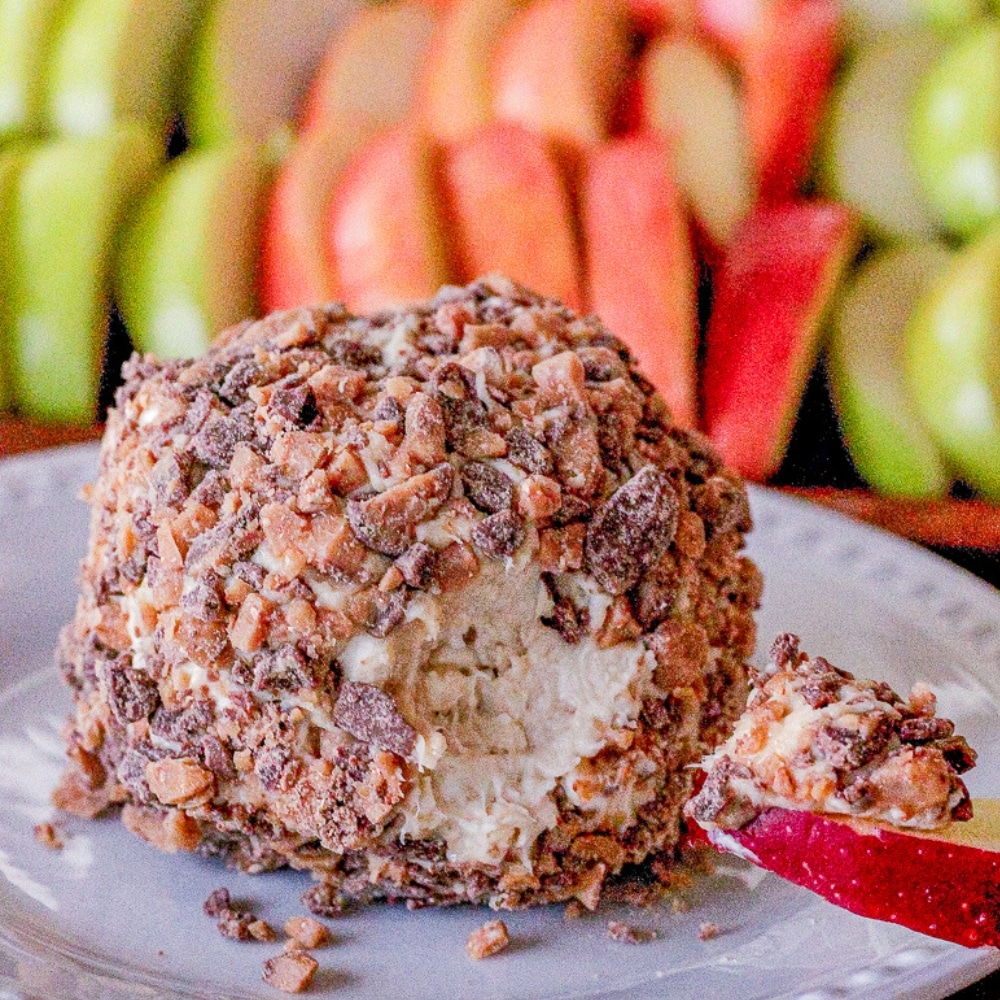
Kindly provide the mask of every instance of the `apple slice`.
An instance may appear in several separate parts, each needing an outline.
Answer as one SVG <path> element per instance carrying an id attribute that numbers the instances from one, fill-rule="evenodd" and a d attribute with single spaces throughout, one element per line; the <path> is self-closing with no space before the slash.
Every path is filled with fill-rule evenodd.
<path id="1" fill-rule="evenodd" d="M 188 83 L 186 118 L 189 137 L 194 145 L 221 143 L 240 137 L 262 143 L 287 129 L 297 113 L 299 103 L 332 36 L 344 28 L 365 5 L 364 0 L 273 0 L 267 3 L 248 3 L 243 0 L 215 0 L 203 18 L 195 43 Z"/>
<path id="2" fill-rule="evenodd" d="M 407 114 L 413 102 L 417 78 L 437 20 L 434 10 L 425 3 L 403 0 L 397 3 L 365 8 L 341 32 L 334 35 L 309 88 L 300 120 L 302 130 L 308 131 L 331 122 L 369 121 L 380 127 L 395 124 Z"/>
<path id="3" fill-rule="evenodd" d="M 351 158 L 377 131 L 367 119 L 348 123 L 330 120 L 324 128 L 317 127 L 301 135 L 283 164 L 270 194 L 261 243 L 260 282 L 261 304 L 266 312 L 330 301 L 338 295 L 335 277 L 326 257 L 324 245 L 327 209 L 340 177 Z"/>
<path id="4" fill-rule="evenodd" d="M 1000 339 L 1000 226 L 995 226 L 978 240 L 961 249 L 918 301 L 906 326 L 906 375 L 915 400 L 930 431 L 958 473 L 989 499 L 1000 502 L 1000 392 L 995 371 Z"/>
<path id="5" fill-rule="evenodd" d="M 28 155 L 18 177 L 10 221 L 11 313 L 14 323 L 11 355 L 15 402 L 24 415 L 42 420 L 88 423 L 94 419 L 108 308 L 109 269 L 115 233 L 126 208 L 150 182 L 160 165 L 162 153 L 159 141 L 137 123 L 120 123 L 100 137 L 63 139 L 38 148 Z"/>
<path id="6" fill-rule="evenodd" d="M 492 67 L 493 107 L 498 119 L 516 122 L 550 136 L 560 149 L 571 155 L 606 138 L 629 59 L 629 25 L 624 8 L 614 0 L 535 0 L 515 17 L 497 44 Z"/>
<path id="7" fill-rule="evenodd" d="M 254 290 L 260 221 L 268 169 L 260 152 L 256 147 L 236 146 L 210 150 L 191 150 L 174 159 L 129 219 L 120 241 L 115 282 L 119 307 L 136 348 L 166 358 L 195 356 L 204 352 L 216 332 L 256 313 Z"/>
<path id="8" fill-rule="evenodd" d="M 818 348 L 821 321 L 843 269 L 852 257 L 857 229 L 855 215 L 841 204 L 813 201 L 773 206 L 759 205 L 740 228 L 721 267 L 707 331 L 703 375 L 704 426 L 728 462 L 749 478 L 763 481 L 776 470 L 786 448 L 797 409 Z"/>
<path id="9" fill-rule="evenodd" d="M 54 31 L 65 7 L 61 0 L 0 0 L 0 143 L 13 135 L 37 132 L 41 125 L 43 71 Z"/>
<path id="10" fill-rule="evenodd" d="M 833 94 L 821 166 L 825 186 L 832 194 L 857 208 L 877 234 L 890 239 L 926 239 L 934 235 L 937 223 L 920 186 L 907 146 L 910 109 L 917 86 L 942 49 L 941 40 L 929 33 L 914 33 L 881 41 L 857 53 Z"/>
<path id="11" fill-rule="evenodd" d="M 13 402 L 12 351 L 12 341 L 15 322 L 11 307 L 13 294 L 13 273 L 8 263 L 12 250 L 13 234 L 11 230 L 13 207 L 19 175 L 27 156 L 27 148 L 12 145 L 0 152 L 0 258 L 5 262 L 0 268 L 0 411 L 8 409 Z"/>
<path id="12" fill-rule="evenodd" d="M 939 243 L 921 243 L 890 250 L 867 260 L 838 302 L 828 352 L 830 379 L 843 433 L 855 464 L 868 483 L 883 494 L 916 497 L 940 496 L 947 492 L 951 479 L 940 453 L 916 407 L 904 375 L 905 327 L 916 301 L 952 258 L 950 252 Z"/>
<path id="13" fill-rule="evenodd" d="M 973 819 L 932 832 L 906 831 L 883 824 L 795 810 L 771 808 L 740 830 L 708 830 L 705 835 L 716 848 L 738 856 L 814 892 L 838 906 L 866 917 L 896 923 L 929 935 L 971 947 L 1000 946 L 1000 915 L 995 904 L 1000 892 L 1000 801 L 977 799 L 973 801 Z"/>
<path id="14" fill-rule="evenodd" d="M 45 83 L 45 116 L 48 127 L 57 132 L 80 135 L 98 135 L 117 119 L 130 117 L 145 120 L 154 131 L 164 133 L 180 102 L 174 88 L 181 57 L 190 38 L 190 27 L 204 0 L 175 0 L 169 3 L 150 3 L 143 0 L 77 0 L 69 5 L 54 40 L 48 59 Z"/>
<path id="15" fill-rule="evenodd" d="M 418 103 L 424 126 L 432 137 L 443 143 L 460 141 L 493 120 L 492 93 L 489 68 L 494 48 L 514 15 L 527 4 L 527 0 L 456 0 L 445 13 L 432 39 L 419 86 Z"/>
<path id="16" fill-rule="evenodd" d="M 337 184 L 327 210 L 324 247 L 335 278 L 337 294 L 353 311 L 364 312 L 409 304 L 431 297 L 448 278 L 440 217 L 433 180 L 433 155 L 423 136 L 404 123 L 377 134 L 354 155 Z"/>
<path id="17" fill-rule="evenodd" d="M 642 105 L 647 125 L 665 134 L 672 154 L 674 177 L 689 201 L 698 220 L 716 246 L 728 246 L 739 224 L 749 212 L 755 198 L 750 148 L 740 96 L 723 63 L 707 48 L 695 39 L 668 36 L 653 43 L 645 55 L 641 69 Z"/>
<path id="18" fill-rule="evenodd" d="M 899 37 L 909 30 L 927 27 L 942 33 L 960 28 L 976 19 L 982 12 L 982 3 L 976 0 L 886 0 L 845 0 L 843 5 L 845 28 L 851 42 L 856 45 L 869 44 L 873 41 Z"/>
<path id="19" fill-rule="evenodd" d="M 767 13 L 745 45 L 740 63 L 748 133 L 763 196 L 778 200 L 794 196 L 806 178 L 839 53 L 840 8 L 835 0 L 786 0 L 767 6 Z"/>
<path id="20" fill-rule="evenodd" d="M 570 200 L 547 138 L 512 123 L 496 123 L 475 133 L 472 137 L 445 150 L 441 172 L 442 191 L 447 214 L 455 269 L 459 281 L 468 282 L 490 272 L 499 272 L 541 293 L 558 299 L 573 309 L 580 309 L 579 265 Z"/>
<path id="21" fill-rule="evenodd" d="M 948 227 L 961 235 L 971 237 L 1000 216 L 1000 116 L 996 113 L 1000 94 L 1000 21 L 985 19 L 952 42 L 922 81 L 913 100 L 909 150 L 925 195 Z"/>
<path id="22" fill-rule="evenodd" d="M 697 424 L 696 375 L 697 325 L 694 262 L 687 214 L 683 199 L 667 169 L 668 157 L 661 136 L 647 132 L 611 141 L 593 151 L 587 158 L 580 195 L 582 224 L 585 236 L 589 306 L 634 352 L 646 377 L 661 391 L 676 421 L 691 428 Z"/>

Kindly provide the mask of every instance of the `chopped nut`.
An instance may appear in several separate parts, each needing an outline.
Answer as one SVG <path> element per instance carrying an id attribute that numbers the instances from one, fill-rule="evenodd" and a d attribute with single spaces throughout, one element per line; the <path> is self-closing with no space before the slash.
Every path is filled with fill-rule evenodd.
<path id="1" fill-rule="evenodd" d="M 496 955 L 507 947 L 510 942 L 508 930 L 505 924 L 502 920 L 497 919 L 486 922 L 469 935 L 466 942 L 466 949 L 471 959 L 478 961 Z"/>
<path id="2" fill-rule="evenodd" d="M 271 957 L 265 961 L 263 968 L 263 981 L 274 988 L 287 993 L 299 993 L 307 989 L 313 979 L 318 968 L 318 963 L 315 958 L 303 951 L 293 951 Z"/>
<path id="3" fill-rule="evenodd" d="M 329 940 L 329 932 L 325 926 L 312 917 L 304 916 L 292 916 L 285 922 L 284 929 L 287 936 L 295 941 L 302 947 L 306 949 L 313 949 L 325 945 Z"/>

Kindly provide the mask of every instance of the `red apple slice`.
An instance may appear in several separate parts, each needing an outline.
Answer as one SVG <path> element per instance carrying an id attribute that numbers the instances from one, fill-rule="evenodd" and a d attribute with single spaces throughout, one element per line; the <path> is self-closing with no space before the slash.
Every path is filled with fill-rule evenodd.
<path id="1" fill-rule="evenodd" d="M 408 304 L 431 297 L 448 278 L 432 175 L 432 154 L 424 138 L 406 125 L 399 125 L 378 134 L 354 155 L 334 191 L 326 214 L 325 247 L 335 278 L 337 295 L 353 310 L 364 312 Z"/>
<path id="2" fill-rule="evenodd" d="M 301 117 L 301 128 L 306 131 L 335 122 L 368 120 L 383 128 L 401 120 L 410 110 L 420 69 L 437 21 L 436 13 L 426 3 L 404 1 L 398 3 L 369 7 L 361 11 L 340 34 L 334 36 L 309 89 Z"/>
<path id="3" fill-rule="evenodd" d="M 775 471 L 784 452 L 804 387 L 818 348 L 821 320 L 843 269 L 851 258 L 857 226 L 854 214 L 838 203 L 814 201 L 773 206 L 759 205 L 738 232 L 721 267 L 707 333 L 703 382 L 704 426 L 728 462 L 750 479 L 763 480 Z"/>
<path id="4" fill-rule="evenodd" d="M 792 197 L 806 177 L 839 53 L 840 10 L 835 0 L 784 0 L 769 6 L 753 34 L 746 40 L 740 62 L 748 133 L 763 195 L 776 200 Z"/>
<path id="5" fill-rule="evenodd" d="M 419 89 L 418 104 L 424 125 L 431 136 L 442 142 L 460 141 L 493 120 L 492 95 L 489 67 L 493 50 L 512 17 L 526 4 L 527 0 L 457 0 L 447 11 L 435 32 L 427 55 Z"/>
<path id="6" fill-rule="evenodd" d="M 973 802 L 974 818 L 933 832 L 906 831 L 886 825 L 796 810 L 768 809 L 744 828 L 735 831 L 709 830 L 705 835 L 716 848 L 734 854 L 814 892 L 838 906 L 866 917 L 897 923 L 923 933 L 971 947 L 1000 945 L 1000 801 L 979 799 Z"/>
<path id="7" fill-rule="evenodd" d="M 564 149 L 573 153 L 606 138 L 617 96 L 624 79 L 629 53 L 628 21 L 623 7 L 614 0 L 535 0 L 514 19 L 497 45 L 492 69 L 493 105 L 496 116 L 548 134 Z"/>
<path id="8" fill-rule="evenodd" d="M 755 199 L 749 143 L 741 99 L 725 65 L 706 47 L 694 39 L 670 35 L 653 43 L 645 55 L 641 69 L 642 103 L 646 124 L 666 135 L 672 154 L 675 180 L 690 201 L 693 211 L 713 243 L 722 247 L 728 245 L 740 221 L 748 214 Z"/>
<path id="9" fill-rule="evenodd" d="M 645 374 L 662 393 L 676 421 L 694 427 L 697 420 L 695 363 L 697 342 L 696 294 L 693 257 L 687 215 L 681 195 L 667 170 L 668 157 L 662 139 L 651 131 L 612 141 L 596 150 L 587 158 L 581 193 L 581 210 L 586 246 L 586 265 L 591 309 L 633 350 Z"/>
<path id="10" fill-rule="evenodd" d="M 263 226 L 259 297 L 266 312 L 328 301 L 337 296 L 336 280 L 325 255 L 324 240 L 327 208 L 338 180 L 352 156 L 376 131 L 368 121 L 331 121 L 327 126 L 303 133 L 284 164 L 273 188 Z"/>
<path id="11" fill-rule="evenodd" d="M 515 124 L 498 123 L 477 132 L 473 137 L 446 150 L 443 163 L 442 186 L 448 213 L 456 271 L 461 281 L 470 281 L 494 270 L 578 310 L 581 300 L 571 204 L 548 140 Z"/>

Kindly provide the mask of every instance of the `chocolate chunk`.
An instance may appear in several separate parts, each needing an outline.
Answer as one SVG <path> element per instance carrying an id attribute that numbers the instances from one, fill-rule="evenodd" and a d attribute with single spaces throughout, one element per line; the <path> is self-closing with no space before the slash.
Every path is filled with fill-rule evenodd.
<path id="1" fill-rule="evenodd" d="M 264 787 L 270 791 L 287 791 L 293 786 L 301 768 L 300 763 L 293 758 L 290 750 L 283 746 L 261 748 L 254 756 L 254 770 Z"/>
<path id="2" fill-rule="evenodd" d="M 296 691 L 301 688 L 315 686 L 316 678 L 310 670 L 305 656 L 299 649 L 290 645 L 285 645 L 275 650 L 263 650 L 254 655 L 252 662 L 252 675 L 251 686 L 256 691 L 272 693 Z"/>
<path id="3" fill-rule="evenodd" d="M 328 918 L 342 915 L 348 908 L 348 902 L 345 896 L 334 887 L 326 883 L 321 883 L 311 887 L 303 892 L 299 901 L 314 915 Z"/>
<path id="4" fill-rule="evenodd" d="M 677 527 L 679 506 L 675 488 L 664 472 L 652 466 L 646 466 L 613 494 L 595 513 L 588 527 L 586 543 L 587 562 L 598 583 L 611 594 L 622 594 L 638 582 L 645 568 L 655 564 L 670 545 Z"/>
<path id="5" fill-rule="evenodd" d="M 342 331 L 337 332 L 341 335 L 330 337 L 324 341 L 324 346 L 334 363 L 347 367 L 361 369 L 379 365 L 382 360 L 382 352 L 378 347 L 344 335 Z"/>
<path id="6" fill-rule="evenodd" d="M 285 386 L 277 386 L 272 392 L 268 405 L 268 412 L 297 427 L 308 427 L 315 421 L 319 414 L 312 389 L 305 385 Z"/>
<path id="7" fill-rule="evenodd" d="M 405 588 L 399 588 L 390 592 L 376 591 L 373 603 L 372 613 L 366 625 L 367 630 L 373 635 L 380 638 L 385 636 L 404 620 L 408 595 Z"/>
<path id="8" fill-rule="evenodd" d="M 953 736 L 938 741 L 936 745 L 956 774 L 963 774 L 975 767 L 977 756 L 976 752 L 969 746 L 964 737 L 958 736 Z"/>
<path id="9" fill-rule="evenodd" d="M 433 549 L 425 543 L 419 542 L 413 545 L 404 553 L 396 559 L 395 564 L 407 585 L 416 589 L 425 589 L 429 584 L 433 576 L 435 558 Z"/>
<path id="10" fill-rule="evenodd" d="M 554 468 L 552 457 L 546 446 L 535 438 L 526 430 L 522 427 L 514 427 L 506 434 L 506 440 L 508 447 L 508 459 L 515 465 L 530 473 L 550 475 Z"/>
<path id="11" fill-rule="evenodd" d="M 113 661 L 106 661 L 105 679 L 108 686 L 109 702 L 114 715 L 123 725 L 147 718 L 156 710 L 160 703 L 158 687 L 154 680 L 141 671 L 135 670 L 131 664 L 131 655 L 122 654 Z"/>
<path id="12" fill-rule="evenodd" d="M 212 891 L 203 903 L 203 910 L 206 915 L 214 918 L 219 916 L 226 910 L 231 909 L 231 898 L 229 890 L 224 887 L 219 887 Z"/>
<path id="13" fill-rule="evenodd" d="M 201 622 L 214 622 L 220 617 L 224 603 L 221 578 L 213 571 L 209 570 L 198 575 L 180 599 L 180 606 L 186 616 Z"/>
<path id="14" fill-rule="evenodd" d="M 483 462 L 471 461 L 462 468 L 461 475 L 466 495 L 477 508 L 491 514 L 511 508 L 514 501 L 514 484 L 508 476 L 493 466 Z"/>
<path id="15" fill-rule="evenodd" d="M 219 389 L 219 395 L 222 399 L 235 406 L 246 402 L 248 397 L 248 390 L 253 386 L 263 384 L 268 376 L 267 369 L 257 361 L 249 358 L 244 358 L 237 361 L 230 369 L 226 375 Z"/>
<path id="16" fill-rule="evenodd" d="M 693 489 L 693 507 L 705 522 L 706 535 L 710 540 L 714 535 L 733 530 L 744 532 L 751 530 L 752 522 L 746 492 L 739 483 L 725 476 L 717 475 L 711 477 L 703 484 Z"/>
<path id="17" fill-rule="evenodd" d="M 157 461 L 150 474 L 150 484 L 157 504 L 161 505 L 179 507 L 189 496 L 191 488 L 189 479 L 193 464 L 191 456 L 170 453 Z"/>
<path id="18" fill-rule="evenodd" d="M 163 739 L 184 744 L 191 744 L 198 741 L 212 722 L 212 708 L 207 702 L 198 701 L 180 710 L 169 710 L 162 706 L 155 711 L 150 722 L 151 733 Z"/>
<path id="19" fill-rule="evenodd" d="M 930 718 L 919 718 L 904 720 L 901 724 L 899 730 L 899 737 L 903 742 L 914 743 L 922 743 L 951 737 L 954 733 L 954 724 L 949 719 L 932 717 Z"/>
<path id="20" fill-rule="evenodd" d="M 334 711 L 334 723 L 363 742 L 370 743 L 407 758 L 413 752 L 417 733 L 401 716 L 392 697 L 376 686 L 365 683 L 345 681 L 342 685 Z"/>
<path id="21" fill-rule="evenodd" d="M 474 527 L 471 534 L 473 543 L 488 556 L 497 559 L 505 558 L 513 555 L 523 543 L 525 538 L 524 520 L 512 510 L 503 510 L 485 518 Z"/>
<path id="22" fill-rule="evenodd" d="M 237 445 L 242 442 L 250 441 L 254 438 L 253 404 L 246 404 L 225 416 L 217 411 L 213 413 L 191 441 L 190 446 L 194 455 L 211 468 L 225 471 L 231 462 Z"/>

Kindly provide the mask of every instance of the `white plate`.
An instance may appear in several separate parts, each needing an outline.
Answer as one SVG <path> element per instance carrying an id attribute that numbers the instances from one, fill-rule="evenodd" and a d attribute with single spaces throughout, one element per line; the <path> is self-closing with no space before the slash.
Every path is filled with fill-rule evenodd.
<path id="1" fill-rule="evenodd" d="M 297 912 L 305 878 L 292 872 L 249 878 L 197 857 L 161 855 L 125 832 L 117 822 L 68 821 L 68 846 L 57 853 L 34 842 L 33 825 L 52 816 L 47 797 L 62 765 L 58 729 L 69 704 L 50 663 L 59 628 L 73 610 L 76 566 L 86 544 L 86 508 L 75 499 L 78 487 L 95 473 L 95 449 L 90 446 L 0 464 L 0 1000 L 45 1000 L 276 996 L 259 979 L 261 962 L 279 947 L 223 940 L 200 907 L 210 890 L 223 884 L 276 926 Z M 721 874 L 695 886 L 688 913 L 665 908 L 625 913 L 624 918 L 658 932 L 657 940 L 637 947 L 616 943 L 605 937 L 607 911 L 567 925 L 559 907 L 505 915 L 514 944 L 502 957 L 474 964 L 464 954 L 465 936 L 490 915 L 472 908 L 411 913 L 400 907 L 381 906 L 331 922 L 335 942 L 319 953 L 322 967 L 310 994 L 346 1000 L 508 998 L 720 998 L 730 1000 L 851 998 L 935 1000 L 1000 967 L 1000 951 L 962 949 L 886 924 L 863 920 L 738 862 L 725 862 Z M 904 692 L 917 677 L 935 684 L 943 713 L 954 718 L 980 754 L 980 766 L 969 776 L 973 795 L 1000 795 L 1000 755 L 994 742 L 1000 699 L 1000 594 L 914 546 L 793 499 L 755 490 L 752 548 L 768 583 L 760 623 L 762 647 L 780 630 L 797 630 L 808 649 L 843 667 L 887 679 Z M 699 941 L 698 925 L 711 920 L 724 930 L 715 940 Z"/>

